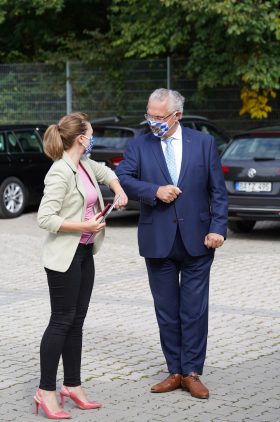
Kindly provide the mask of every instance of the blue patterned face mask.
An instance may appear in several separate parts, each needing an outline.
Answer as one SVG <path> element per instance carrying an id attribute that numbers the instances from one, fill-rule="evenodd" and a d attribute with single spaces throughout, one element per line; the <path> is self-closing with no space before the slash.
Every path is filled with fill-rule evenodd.
<path id="1" fill-rule="evenodd" d="M 153 134 L 157 137 L 162 138 L 173 126 L 172 124 L 171 128 L 168 123 L 169 118 L 166 122 L 159 122 L 148 119 L 147 118 L 147 122 Z M 176 112 L 172 114 L 174 115 Z M 175 122 L 174 123 L 175 125 Z"/>
<path id="2" fill-rule="evenodd" d="M 85 135 L 81 135 L 83 136 L 88 139 L 89 139 L 89 142 L 88 146 L 87 146 L 82 143 L 82 144 L 85 148 L 84 154 L 86 155 L 86 154 L 90 153 L 93 147 L 95 139 L 94 141 L 94 138 L 92 134 L 90 138 Z"/>

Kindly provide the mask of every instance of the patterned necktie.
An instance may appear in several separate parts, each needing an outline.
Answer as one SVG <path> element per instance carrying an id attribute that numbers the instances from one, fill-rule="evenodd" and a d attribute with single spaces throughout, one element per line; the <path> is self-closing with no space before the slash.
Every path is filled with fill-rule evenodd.
<path id="1" fill-rule="evenodd" d="M 166 148 L 164 153 L 167 166 L 172 180 L 174 185 L 177 186 L 178 178 L 177 174 L 176 161 L 175 157 L 174 148 L 172 144 L 172 140 L 175 138 L 170 137 L 163 140 L 166 144 Z"/>

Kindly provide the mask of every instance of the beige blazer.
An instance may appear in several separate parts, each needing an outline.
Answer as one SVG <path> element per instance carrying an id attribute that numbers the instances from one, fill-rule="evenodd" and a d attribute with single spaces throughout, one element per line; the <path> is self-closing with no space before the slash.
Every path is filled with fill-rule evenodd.
<path id="1" fill-rule="evenodd" d="M 69 268 L 80 240 L 81 236 L 81 232 L 60 232 L 58 231 L 64 219 L 80 222 L 84 221 L 86 206 L 86 193 L 82 182 L 79 177 L 78 170 L 66 152 L 64 152 L 63 157 L 59 160 L 55 161 L 49 170 L 45 178 L 45 185 L 44 194 L 39 207 L 37 218 L 38 223 L 41 228 L 46 229 L 49 233 L 43 247 L 43 254 L 42 259 L 44 267 L 55 271 L 64 272 Z M 81 162 L 87 172 L 97 191 L 98 197 L 98 201 L 96 205 L 96 212 L 100 211 L 104 206 L 102 197 L 98 183 L 109 185 L 112 180 L 117 178 L 114 172 L 110 169 L 82 155 Z M 93 255 L 97 252 L 103 242 L 105 233 L 103 229 L 96 237 L 93 247 Z"/>

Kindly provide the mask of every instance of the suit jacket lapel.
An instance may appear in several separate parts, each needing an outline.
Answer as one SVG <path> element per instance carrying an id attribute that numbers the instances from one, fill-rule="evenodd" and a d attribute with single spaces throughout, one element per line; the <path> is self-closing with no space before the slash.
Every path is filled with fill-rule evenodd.
<path id="1" fill-rule="evenodd" d="M 188 135 L 188 129 L 183 127 L 182 128 L 182 159 L 180 172 L 178 182 L 178 187 L 187 170 L 190 160 L 191 153 L 192 147 L 192 143 L 191 139 Z M 152 150 L 161 169 L 165 177 L 169 184 L 173 184 L 171 177 L 168 170 L 164 155 L 162 150 L 161 141 L 157 138 L 151 135 Z"/>
<path id="2" fill-rule="evenodd" d="M 160 139 L 159 139 L 152 135 L 151 140 L 151 148 L 153 152 L 161 170 L 168 183 L 169 184 L 173 184 L 171 177 L 168 170 L 165 158 L 163 152 Z"/>
<path id="3" fill-rule="evenodd" d="M 190 160 L 192 147 L 192 143 L 191 139 L 188 135 L 188 129 L 182 127 L 182 157 L 181 168 L 178 181 L 178 187 L 187 170 Z"/>

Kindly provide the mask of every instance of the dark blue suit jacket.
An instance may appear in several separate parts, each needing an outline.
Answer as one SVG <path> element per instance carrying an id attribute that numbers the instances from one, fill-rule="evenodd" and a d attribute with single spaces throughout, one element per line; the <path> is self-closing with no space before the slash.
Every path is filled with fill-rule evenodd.
<path id="1" fill-rule="evenodd" d="M 210 232 L 217 233 L 226 237 L 227 225 L 228 206 L 224 178 L 214 138 L 202 132 L 182 127 L 182 141 L 183 141 L 181 170 L 178 182 L 178 186 L 182 192 L 176 200 L 169 204 L 156 199 L 155 195 L 159 186 L 173 184 L 169 174 L 162 149 L 160 140 L 151 133 L 139 137 L 129 143 L 125 152 L 125 158 L 118 167 L 116 172 L 125 191 L 130 199 L 140 201 L 141 209 L 138 230 L 138 236 L 140 255 L 149 258 L 163 258 L 168 256 L 173 244 L 178 226 L 185 246 L 190 255 L 196 256 L 213 253 L 212 249 L 208 250 L 204 245 L 204 237 Z"/>

